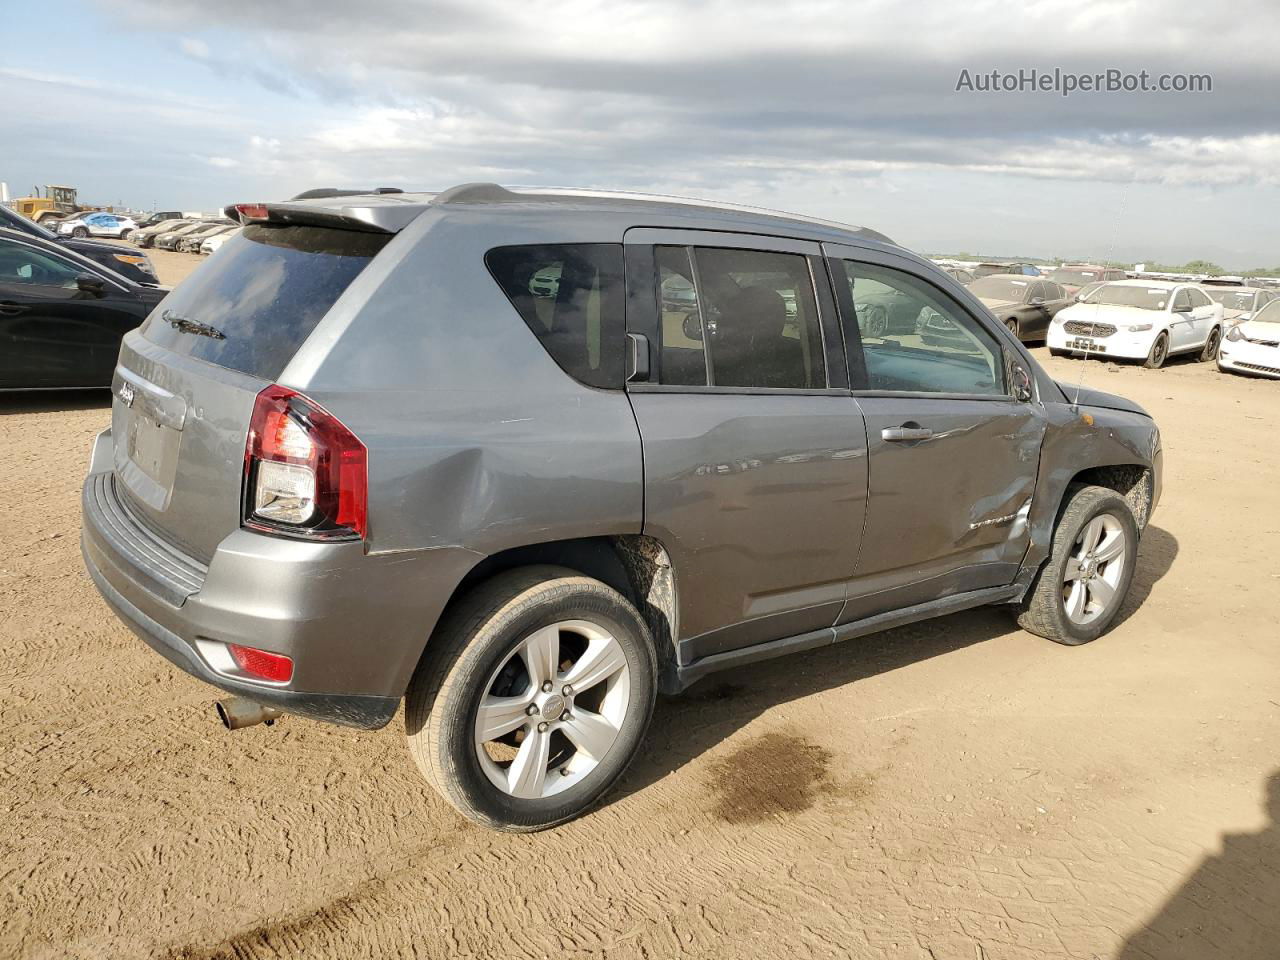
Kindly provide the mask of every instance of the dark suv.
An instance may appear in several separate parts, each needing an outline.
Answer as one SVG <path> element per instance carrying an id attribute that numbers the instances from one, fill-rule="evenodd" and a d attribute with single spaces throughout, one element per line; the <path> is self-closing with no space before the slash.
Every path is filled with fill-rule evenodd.
<path id="1" fill-rule="evenodd" d="M 463 815 L 499 829 L 536 830 L 575 816 L 600 797 L 638 751 L 658 692 L 676 693 L 711 671 L 825 645 L 964 608 L 1003 603 L 1027 630 L 1069 645 L 1095 640 L 1116 617 L 1133 575 L 1139 537 L 1160 495 L 1158 428 L 1140 407 L 1112 395 L 1060 388 L 972 295 L 932 264 L 870 230 L 699 201 L 579 191 L 533 192 L 475 183 L 434 194 L 343 195 L 231 208 L 245 228 L 169 296 L 121 346 L 111 427 L 96 439 L 83 496 L 83 555 L 102 596 L 145 641 L 184 670 L 238 696 L 220 704 L 229 727 L 273 718 L 281 711 L 364 728 L 387 724 L 404 698 L 410 751 L 426 777 Z M 861 333 L 855 306 L 863 286 L 907 299 L 952 329 L 942 342 Z"/>

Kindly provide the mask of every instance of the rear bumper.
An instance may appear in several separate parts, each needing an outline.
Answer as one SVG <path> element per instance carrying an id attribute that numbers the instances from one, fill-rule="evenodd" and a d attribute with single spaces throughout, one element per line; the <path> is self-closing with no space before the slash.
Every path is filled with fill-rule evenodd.
<path id="1" fill-rule="evenodd" d="M 360 542 L 316 543 L 276 538 L 237 529 L 221 542 L 207 566 L 181 554 L 135 520 L 114 486 L 112 437 L 109 429 L 98 436 L 82 497 L 82 553 L 91 578 L 111 607 L 145 642 L 183 670 L 223 690 L 313 718 L 361 728 L 379 728 L 393 716 L 440 611 L 477 556 L 467 551 L 450 549 L 366 556 Z M 238 643 L 292 657 L 294 676 L 285 686 L 224 673 L 225 643 Z"/>

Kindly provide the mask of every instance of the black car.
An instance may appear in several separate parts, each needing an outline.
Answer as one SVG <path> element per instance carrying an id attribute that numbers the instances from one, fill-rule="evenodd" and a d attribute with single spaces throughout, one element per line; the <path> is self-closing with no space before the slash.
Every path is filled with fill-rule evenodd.
<path id="1" fill-rule="evenodd" d="M 158 281 L 149 259 L 146 255 L 110 242 L 58 236 L 43 226 L 0 204 L 0 231 L 13 230 L 53 243 L 82 255 L 137 283 L 155 285 Z"/>
<path id="2" fill-rule="evenodd" d="M 140 324 L 168 291 L 162 287 L 140 284 L 70 249 L 70 245 L 7 229 L 0 229 L 0 390 L 109 387 L 123 335 Z"/>
<path id="3" fill-rule="evenodd" d="M 158 224 L 164 221 L 183 218 L 183 214 L 178 211 L 169 211 L 165 212 L 155 212 L 149 215 L 144 219 L 137 219 L 137 228 L 140 229 Z"/>

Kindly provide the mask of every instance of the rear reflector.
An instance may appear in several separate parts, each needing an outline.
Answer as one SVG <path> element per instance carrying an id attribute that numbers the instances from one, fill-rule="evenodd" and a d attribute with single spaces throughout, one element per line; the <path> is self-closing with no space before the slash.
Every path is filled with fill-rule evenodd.
<path id="1" fill-rule="evenodd" d="M 264 651 L 235 644 L 227 644 L 236 666 L 245 673 L 253 677 L 273 682 L 287 683 L 291 678 L 293 671 L 293 662 L 288 656 Z"/>

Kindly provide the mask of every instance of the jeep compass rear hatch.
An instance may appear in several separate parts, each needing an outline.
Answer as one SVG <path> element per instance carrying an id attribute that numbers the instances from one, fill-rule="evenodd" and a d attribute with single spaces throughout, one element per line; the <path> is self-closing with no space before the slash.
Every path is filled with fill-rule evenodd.
<path id="1" fill-rule="evenodd" d="M 164 538 L 207 564 L 221 540 L 241 526 L 246 438 L 258 393 L 273 383 L 333 304 L 394 234 L 323 226 L 253 222 L 165 299 L 140 330 L 126 336 L 113 384 L 112 432 L 115 443 L 116 491 L 136 518 Z"/>

